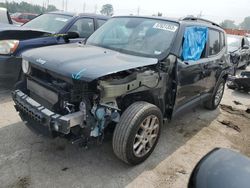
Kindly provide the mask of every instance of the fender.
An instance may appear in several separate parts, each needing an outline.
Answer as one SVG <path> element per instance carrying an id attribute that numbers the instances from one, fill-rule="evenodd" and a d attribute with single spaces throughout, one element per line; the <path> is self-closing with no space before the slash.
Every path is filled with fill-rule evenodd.
<path id="1" fill-rule="evenodd" d="M 216 90 L 216 89 L 218 86 L 220 80 L 225 79 L 225 82 L 227 80 L 229 73 L 229 71 L 227 70 L 223 70 L 217 80 L 217 82 L 213 90 L 212 96 L 215 94 Z"/>

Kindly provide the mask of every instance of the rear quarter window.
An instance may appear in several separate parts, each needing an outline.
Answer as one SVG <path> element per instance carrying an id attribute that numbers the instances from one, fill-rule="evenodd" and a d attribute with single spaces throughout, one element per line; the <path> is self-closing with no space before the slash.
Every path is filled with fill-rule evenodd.
<path id="1" fill-rule="evenodd" d="M 212 29 L 209 29 L 209 56 L 212 56 L 218 54 L 220 51 L 220 32 Z"/>

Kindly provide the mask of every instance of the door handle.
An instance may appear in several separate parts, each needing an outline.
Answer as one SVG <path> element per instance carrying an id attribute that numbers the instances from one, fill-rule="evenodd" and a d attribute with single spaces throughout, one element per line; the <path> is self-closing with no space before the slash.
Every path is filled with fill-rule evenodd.
<path id="1" fill-rule="evenodd" d="M 203 67 L 205 68 L 203 69 L 208 69 L 209 68 L 209 64 L 205 64 Z"/>
<path id="2" fill-rule="evenodd" d="M 222 59 L 219 63 L 220 66 L 224 65 L 224 61 Z"/>

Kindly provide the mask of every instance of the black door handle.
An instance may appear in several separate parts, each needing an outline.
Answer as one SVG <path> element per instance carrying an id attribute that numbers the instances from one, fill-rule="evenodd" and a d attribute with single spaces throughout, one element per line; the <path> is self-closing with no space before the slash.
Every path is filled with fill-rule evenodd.
<path id="1" fill-rule="evenodd" d="M 222 59 L 219 63 L 219 65 L 224 65 L 224 61 Z"/>
<path id="2" fill-rule="evenodd" d="M 205 68 L 203 69 L 208 69 L 209 68 L 209 64 L 205 64 L 203 67 Z"/>

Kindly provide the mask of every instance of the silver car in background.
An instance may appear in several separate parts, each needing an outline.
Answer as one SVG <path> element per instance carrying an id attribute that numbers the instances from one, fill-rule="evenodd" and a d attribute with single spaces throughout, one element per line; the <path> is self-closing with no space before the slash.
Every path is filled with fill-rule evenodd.
<path id="1" fill-rule="evenodd" d="M 0 6 L 0 25 L 1 23 L 8 24 L 12 24 L 12 21 L 10 16 L 6 8 L 1 8 Z"/>

